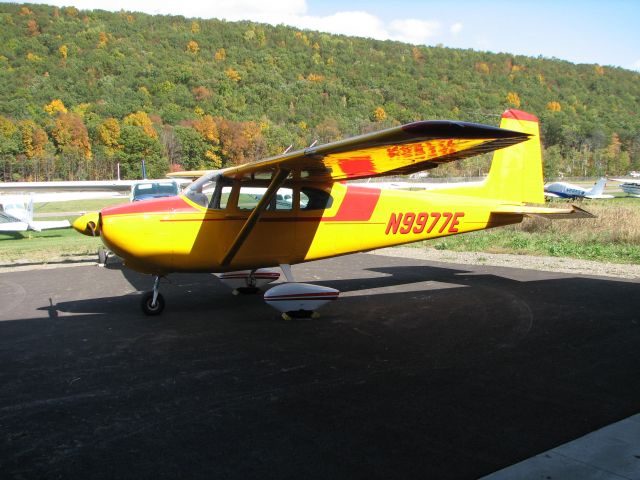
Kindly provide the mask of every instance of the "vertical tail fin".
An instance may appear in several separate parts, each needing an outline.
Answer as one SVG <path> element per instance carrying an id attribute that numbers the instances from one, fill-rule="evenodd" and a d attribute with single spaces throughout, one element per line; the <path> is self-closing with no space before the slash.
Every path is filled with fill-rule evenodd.
<path id="1" fill-rule="evenodd" d="M 491 167 L 488 175 L 483 182 L 452 184 L 430 191 L 436 193 L 462 195 L 498 200 L 507 203 L 544 203 L 544 188 L 538 118 L 533 115 L 519 110 L 508 110 L 503 113 L 500 127 L 510 130 L 529 134 L 530 138 L 523 142 L 494 152 Z"/>
<path id="2" fill-rule="evenodd" d="M 590 190 L 586 192 L 585 196 L 599 196 L 603 194 L 605 186 L 606 186 L 607 179 L 604 177 L 599 179 L 596 183 Z"/>
<path id="3" fill-rule="evenodd" d="M 30 194 L 27 201 L 26 222 L 29 223 L 33 221 L 34 217 L 34 195 Z"/>
<path id="4" fill-rule="evenodd" d="M 484 183 L 484 192 L 485 197 L 520 203 L 544 203 L 544 190 L 539 125 L 538 118 L 531 114 L 522 111 L 510 109 L 503 113 L 500 127 L 529 134 L 530 138 L 524 142 L 494 152 L 493 158 L 489 174 Z"/>

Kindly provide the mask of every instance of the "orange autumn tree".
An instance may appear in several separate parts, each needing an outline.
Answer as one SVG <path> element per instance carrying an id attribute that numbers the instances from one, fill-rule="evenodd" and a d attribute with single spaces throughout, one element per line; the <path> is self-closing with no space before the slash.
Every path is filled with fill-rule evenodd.
<path id="1" fill-rule="evenodd" d="M 48 140 L 47 133 L 32 120 L 21 120 L 18 124 L 22 141 L 22 151 L 27 158 L 33 158 L 42 157 L 45 152 L 45 147 Z"/>
<path id="2" fill-rule="evenodd" d="M 192 128 L 198 132 L 208 145 L 204 154 L 208 161 L 216 168 L 222 167 L 222 160 L 218 154 L 219 150 L 220 139 L 218 129 L 216 123 L 211 115 L 205 115 L 201 118 L 193 121 L 191 123 Z"/>
<path id="3" fill-rule="evenodd" d="M 222 157 L 225 165 L 237 165 L 256 160 L 264 156 L 266 149 L 265 141 L 259 124 L 255 122 L 237 122 L 218 117 L 214 120 L 218 128 Z"/>
<path id="4" fill-rule="evenodd" d="M 91 145 L 87 129 L 83 122 L 82 118 L 76 113 L 62 113 L 56 120 L 55 125 L 52 131 L 52 137 L 59 151 L 63 153 L 74 153 L 78 154 L 85 159 L 91 159 L 92 155 Z"/>

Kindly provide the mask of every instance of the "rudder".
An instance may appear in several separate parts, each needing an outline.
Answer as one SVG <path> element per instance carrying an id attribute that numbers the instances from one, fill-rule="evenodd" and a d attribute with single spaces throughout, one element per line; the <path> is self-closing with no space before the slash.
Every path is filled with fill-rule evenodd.
<path id="1" fill-rule="evenodd" d="M 526 112 L 512 109 L 503 112 L 500 127 L 529 134 L 530 138 L 523 142 L 494 152 L 489 174 L 484 183 L 484 196 L 516 203 L 544 203 L 544 188 L 539 126 L 539 122 L 537 117 Z"/>

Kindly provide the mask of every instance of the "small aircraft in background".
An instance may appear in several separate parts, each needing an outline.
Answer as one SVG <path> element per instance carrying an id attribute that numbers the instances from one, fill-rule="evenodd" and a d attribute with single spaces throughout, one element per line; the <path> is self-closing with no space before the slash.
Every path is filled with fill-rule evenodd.
<path id="1" fill-rule="evenodd" d="M 640 197 L 640 179 L 633 175 L 631 175 L 635 178 L 612 178 L 613 181 L 620 182 L 620 186 L 621 190 L 629 196 L 636 197 Z M 631 172 L 632 174 L 637 172 Z"/>
<path id="2" fill-rule="evenodd" d="M 610 199 L 615 197 L 612 195 L 602 194 L 606 185 L 607 179 L 603 177 L 598 180 L 590 190 L 576 185 L 565 182 L 556 182 L 550 183 L 544 186 L 544 193 L 547 198 L 561 198 L 576 199 L 580 198 L 597 199 Z"/>
<path id="3" fill-rule="evenodd" d="M 0 231 L 13 232 L 32 230 L 37 231 L 58 228 L 67 228 L 72 225 L 66 220 L 54 221 L 42 221 L 34 220 L 34 204 L 80 200 L 114 198 L 128 194 L 131 201 L 136 201 L 147 198 L 154 198 L 178 195 L 181 187 L 191 182 L 184 179 L 167 179 L 154 180 L 75 181 L 31 182 L 14 182 L 0 183 Z"/>
<path id="4" fill-rule="evenodd" d="M 283 317 L 312 316 L 319 307 L 338 297 L 338 289 L 294 281 L 290 266 L 298 263 L 518 223 L 526 216 L 541 216 L 551 218 L 593 217 L 579 207 L 553 208 L 533 204 L 544 204 L 541 154 L 538 118 L 525 112 L 509 110 L 502 115 L 501 128 L 457 121 L 420 121 L 323 145 L 310 147 L 263 160 L 215 171 L 179 172 L 172 175 L 187 177 L 202 175 L 179 196 L 137 202 L 105 208 L 100 212 L 86 214 L 74 221 L 73 228 L 86 235 L 99 235 L 106 246 L 123 259 L 125 266 L 155 276 L 153 288 L 142 296 L 141 305 L 144 314 L 155 315 L 162 313 L 165 303 L 159 291 L 160 279 L 173 272 L 199 272 L 218 273 L 222 281 L 242 292 L 256 292 L 258 288 L 279 278 L 278 265 L 288 281 L 268 290 L 264 295 L 265 301 L 283 313 Z M 451 184 L 448 188 L 418 191 L 361 187 L 344 181 L 391 175 L 407 175 L 434 168 L 441 164 L 466 158 L 495 150 L 489 174 L 483 182 Z"/>
<path id="5" fill-rule="evenodd" d="M 68 220 L 54 221 L 38 221 L 34 220 L 34 195 L 7 195 L 5 196 L 0 196 L 0 231 L 5 232 L 15 232 L 31 230 L 38 231 L 48 229 L 69 228 L 71 225 Z"/>
<path id="6" fill-rule="evenodd" d="M 174 179 L 158 179 L 156 180 L 143 180 L 135 182 L 131 187 L 130 200 L 132 202 L 157 198 L 161 198 L 175 196 L 180 193 L 180 189 L 179 182 Z"/>

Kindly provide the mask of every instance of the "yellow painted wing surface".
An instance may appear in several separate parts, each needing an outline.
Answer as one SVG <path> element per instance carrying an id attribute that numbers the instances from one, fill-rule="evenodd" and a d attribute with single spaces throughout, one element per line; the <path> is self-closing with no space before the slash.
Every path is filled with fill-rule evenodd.
<path id="1" fill-rule="evenodd" d="M 301 179 L 316 182 L 332 182 L 390 175 L 408 174 L 436 167 L 440 164 L 465 158 L 507 147 L 528 140 L 529 134 L 474 123 L 443 121 L 421 121 L 332 143 L 304 149 L 264 160 L 225 169 L 221 172 L 226 177 L 240 178 L 264 174 L 268 175 L 279 169 L 290 170 Z"/>

